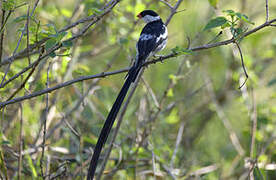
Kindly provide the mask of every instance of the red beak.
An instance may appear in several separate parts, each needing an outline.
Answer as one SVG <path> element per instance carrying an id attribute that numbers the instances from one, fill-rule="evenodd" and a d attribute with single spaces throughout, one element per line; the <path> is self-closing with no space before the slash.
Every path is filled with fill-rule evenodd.
<path id="1" fill-rule="evenodd" d="M 143 15 L 139 14 L 136 16 L 140 19 L 143 17 L 141 16 Z"/>

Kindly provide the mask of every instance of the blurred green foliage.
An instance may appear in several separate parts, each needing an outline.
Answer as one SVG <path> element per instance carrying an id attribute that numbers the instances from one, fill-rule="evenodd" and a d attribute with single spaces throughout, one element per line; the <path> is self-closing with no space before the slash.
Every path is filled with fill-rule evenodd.
<path id="1" fill-rule="evenodd" d="M 183 1 L 168 26 L 169 36 L 167 47 L 159 54 L 177 53 L 179 56 L 148 66 L 123 118 L 122 124 L 109 160 L 102 177 L 117 179 L 171 179 L 172 175 L 177 179 L 247 179 L 249 172 L 248 162 L 256 160 L 257 165 L 253 169 L 254 179 L 276 179 L 276 130 L 276 78 L 275 74 L 276 64 L 276 46 L 275 27 L 267 27 L 241 40 L 240 43 L 249 77 L 245 87 L 239 91 L 239 83 L 243 81 L 243 73 L 238 52 L 232 44 L 201 51 L 192 52 L 186 48 L 224 40 L 236 37 L 265 22 L 265 1 L 193 0 L 195 1 Z M 47 131 L 45 153 L 42 163 L 45 176 L 47 164 L 49 176 L 67 179 L 83 179 L 86 174 L 91 153 L 105 119 L 124 81 L 125 73 L 94 80 L 83 81 L 49 93 L 48 108 L 45 94 L 19 103 L 12 104 L 2 109 L 0 125 L 0 179 L 8 176 L 15 180 L 18 174 L 18 160 L 20 141 L 21 117 L 23 122 L 23 153 L 21 179 L 41 179 L 41 145 L 43 137 L 42 128 L 43 123 L 47 118 Z M 122 0 L 106 15 L 82 36 L 73 41 L 69 40 L 88 24 L 83 22 L 65 32 L 60 30 L 84 17 L 100 15 L 107 0 L 49 0 L 40 2 L 29 22 L 29 45 L 45 40 L 39 47 L 44 47 L 47 52 L 57 45 L 62 47 L 42 60 L 24 87 L 16 96 L 23 96 L 46 88 L 47 78 L 51 87 L 81 76 L 97 74 L 106 71 L 113 71 L 128 67 L 135 56 L 135 44 L 145 23 L 136 20 L 136 15 L 144 9 L 152 9 L 158 12 L 165 22 L 171 12 L 168 6 L 161 1 L 139 0 Z M 6 15 L 12 10 L 3 30 L 4 38 L 2 61 L 12 55 L 26 23 L 28 4 L 31 12 L 35 1 L 9 0 L 2 2 L 2 15 L 4 10 Z M 27 76 L 30 70 L 0 89 L 2 103 L 20 86 Z M 27 56 L 13 61 L 5 79 L 8 80 L 29 65 Z M 276 1 L 269 1 L 270 19 L 276 18 Z M 253 119 L 257 119 L 254 147 L 251 149 Z M 26 30 L 17 52 L 26 49 L 27 35 Z M 4 77 L 7 65 L 1 65 L 0 79 Z M 36 61 L 39 55 L 36 51 L 30 56 L 31 62 Z M 237 137 L 241 152 L 237 148 L 233 136 Z M 169 0 L 168 3 L 175 5 L 176 0 Z M 268 168 L 274 165 L 274 169 Z"/>

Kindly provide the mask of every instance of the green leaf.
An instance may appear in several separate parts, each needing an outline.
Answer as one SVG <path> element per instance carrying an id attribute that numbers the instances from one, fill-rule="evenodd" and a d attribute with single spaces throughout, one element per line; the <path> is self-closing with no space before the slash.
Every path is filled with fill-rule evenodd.
<path id="1" fill-rule="evenodd" d="M 276 84 L 276 78 L 272 79 L 271 81 L 269 81 L 267 85 L 270 86 L 272 86 Z"/>
<path id="2" fill-rule="evenodd" d="M 52 52 L 48 55 L 53 58 L 57 56 L 55 52 Z"/>
<path id="3" fill-rule="evenodd" d="M 127 44 L 128 43 L 128 39 L 126 38 L 120 38 L 119 41 L 119 43 L 123 45 L 123 44 Z"/>
<path id="4" fill-rule="evenodd" d="M 239 19 L 244 21 L 250 24 L 254 25 L 255 23 L 249 20 L 249 18 L 244 14 L 242 14 L 238 12 L 237 14 L 236 12 L 236 15 Z"/>
<path id="5" fill-rule="evenodd" d="M 57 43 L 56 39 L 52 38 L 48 40 L 47 40 L 45 44 L 46 51 L 47 50 L 48 50 L 55 46 L 58 42 Z"/>
<path id="6" fill-rule="evenodd" d="M 3 140 L 1 143 L 1 145 L 7 145 L 11 144 L 10 141 Z"/>
<path id="7" fill-rule="evenodd" d="M 182 47 L 176 46 L 175 48 L 171 49 L 172 52 L 176 54 L 192 54 L 193 52 L 193 51 Z"/>
<path id="8" fill-rule="evenodd" d="M 36 178 L 37 176 L 37 172 L 30 156 L 30 155 L 27 154 L 26 157 L 30 170 L 31 168 L 32 176 Z"/>
<path id="9" fill-rule="evenodd" d="M 233 10 L 223 10 L 222 12 L 226 13 L 228 16 L 234 17 L 236 14 Z"/>
<path id="10" fill-rule="evenodd" d="M 15 6 L 15 1 L 13 0 L 8 0 L 6 1 L 2 1 L 3 4 L 2 5 L 3 9 L 7 11 L 9 10 L 13 10 Z"/>
<path id="11" fill-rule="evenodd" d="M 219 1 L 220 0 L 208 0 L 211 6 L 216 7 L 216 6 Z"/>
<path id="12" fill-rule="evenodd" d="M 204 30 L 207 30 L 221 26 L 222 26 L 229 21 L 224 17 L 218 17 L 214 19 L 212 19 L 210 20 L 205 27 Z"/>
<path id="13" fill-rule="evenodd" d="M 67 35 L 67 32 L 61 32 L 57 34 L 57 41 L 61 41 L 62 38 Z"/>
<path id="14" fill-rule="evenodd" d="M 166 118 L 166 122 L 169 124 L 176 124 L 180 120 L 178 115 L 178 111 L 175 107 L 171 112 L 169 116 Z"/>
<path id="15" fill-rule="evenodd" d="M 65 40 L 67 41 L 63 41 L 62 44 L 63 47 L 71 47 L 73 44 L 73 42 L 69 40 Z"/>
<path id="16" fill-rule="evenodd" d="M 171 88 L 168 90 L 167 97 L 173 97 L 174 96 L 173 89 Z"/>

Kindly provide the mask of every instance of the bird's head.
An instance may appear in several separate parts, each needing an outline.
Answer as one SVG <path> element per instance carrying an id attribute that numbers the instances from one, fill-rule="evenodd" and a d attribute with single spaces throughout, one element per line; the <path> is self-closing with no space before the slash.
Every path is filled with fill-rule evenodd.
<path id="1" fill-rule="evenodd" d="M 136 16 L 140 19 L 142 19 L 147 23 L 152 22 L 158 20 L 160 20 L 160 18 L 158 14 L 152 10 L 145 10 L 143 11 Z"/>

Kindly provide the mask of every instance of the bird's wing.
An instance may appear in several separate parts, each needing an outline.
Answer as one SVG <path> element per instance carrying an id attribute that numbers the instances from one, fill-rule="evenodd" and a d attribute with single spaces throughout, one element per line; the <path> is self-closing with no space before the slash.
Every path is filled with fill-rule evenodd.
<path id="1" fill-rule="evenodd" d="M 142 31 L 139 39 L 136 45 L 137 50 L 137 54 L 139 63 L 143 63 L 140 61 L 143 61 L 157 48 L 160 43 L 158 42 L 162 39 L 159 38 L 161 33 L 164 31 L 162 25 L 158 24 L 152 24 L 150 23 L 146 25 Z"/>

